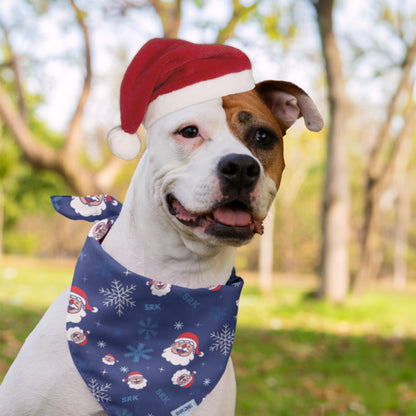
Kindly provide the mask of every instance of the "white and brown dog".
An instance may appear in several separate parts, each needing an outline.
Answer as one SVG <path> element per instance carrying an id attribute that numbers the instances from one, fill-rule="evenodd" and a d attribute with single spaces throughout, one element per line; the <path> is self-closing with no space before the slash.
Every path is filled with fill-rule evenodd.
<path id="1" fill-rule="evenodd" d="M 120 216 L 102 243 L 103 249 L 123 266 L 141 275 L 189 288 L 198 288 L 226 284 L 233 267 L 235 248 L 250 241 L 255 233 L 262 233 L 262 223 L 277 192 L 284 167 L 283 138 L 288 128 L 302 115 L 308 130 L 319 131 L 323 124 L 320 114 L 307 94 L 294 84 L 278 81 L 266 81 L 254 86 L 246 59 L 241 52 L 226 46 L 194 45 L 182 41 L 157 39 L 147 50 L 154 58 L 140 56 L 140 65 L 145 66 L 169 54 L 169 60 L 163 61 L 158 69 L 150 68 L 151 76 L 164 70 L 166 79 L 177 74 L 177 70 L 169 70 L 166 65 L 182 66 L 185 59 L 189 65 L 189 55 L 198 66 L 185 74 L 185 85 L 171 81 L 149 81 L 141 68 L 125 82 L 121 97 L 122 129 L 129 134 L 136 130 L 143 117 L 134 115 L 142 112 L 147 130 L 147 148 L 138 165 L 130 184 Z M 5 416 L 22 416 L 31 415 L 54 416 L 72 413 L 83 415 L 105 415 L 103 409 L 90 392 L 74 366 L 67 345 L 65 330 L 68 291 L 64 291 L 52 305 L 25 343 L 0 388 L 0 415 Z M 191 415 L 234 416 L 236 390 L 233 367 L 230 359 L 225 373 L 211 393 Z M 137 154 L 137 144 L 113 138 L 111 148 L 126 158 L 126 148 Z M 173 105 L 164 100 L 158 111 L 152 104 L 161 104 L 154 96 L 155 89 L 170 83 L 175 84 L 169 92 L 158 96 L 164 98 L 173 94 Z M 230 50 L 233 62 L 223 74 L 216 72 Z M 136 93 L 137 103 L 128 96 L 141 81 L 150 91 Z M 214 65 L 207 64 L 206 49 L 213 48 L 210 58 L 222 56 Z M 216 75 L 193 80 L 193 74 L 213 70 Z M 123 114 L 133 114 L 133 126 L 123 127 Z M 194 85 L 203 87 L 202 99 Z M 243 56 L 243 69 L 233 61 L 241 60 Z M 190 87 L 184 97 L 176 94 Z M 213 85 L 219 80 L 222 86 Z M 141 100 L 147 104 L 137 104 Z"/>

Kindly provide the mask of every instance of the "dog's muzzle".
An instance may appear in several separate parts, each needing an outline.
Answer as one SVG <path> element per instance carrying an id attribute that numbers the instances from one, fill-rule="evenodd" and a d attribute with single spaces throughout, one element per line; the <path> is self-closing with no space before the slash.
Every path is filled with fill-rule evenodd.
<path id="1" fill-rule="evenodd" d="M 172 193 L 167 196 L 167 203 L 171 214 L 183 224 L 192 227 L 201 227 L 205 233 L 226 241 L 240 243 L 251 239 L 255 233 L 263 234 L 263 226 L 261 220 L 254 218 L 250 195 L 259 180 L 260 174 L 260 168 L 257 161 L 249 155 L 230 154 L 223 157 L 219 162 L 217 168 L 217 173 L 223 198 L 219 201 L 208 212 L 198 213 L 188 211 Z"/>

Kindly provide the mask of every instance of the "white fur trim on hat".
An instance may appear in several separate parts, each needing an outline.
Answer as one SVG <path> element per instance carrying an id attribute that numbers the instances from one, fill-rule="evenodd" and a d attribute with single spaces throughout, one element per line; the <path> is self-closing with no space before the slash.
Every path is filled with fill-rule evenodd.
<path id="1" fill-rule="evenodd" d="M 168 114 L 195 104 L 200 103 L 232 94 L 244 92 L 254 89 L 255 85 L 251 70 L 244 70 L 237 73 L 230 73 L 219 77 L 204 81 L 199 82 L 157 97 L 156 99 L 149 103 L 144 117 L 143 124 L 148 129 L 155 121 Z"/>
<path id="2" fill-rule="evenodd" d="M 109 147 L 112 153 L 116 156 L 122 159 L 127 160 L 131 160 L 137 157 L 140 151 L 141 147 L 141 141 L 136 133 L 130 134 L 122 130 L 121 126 L 118 126 L 111 129 L 108 134 L 107 138 Z"/>

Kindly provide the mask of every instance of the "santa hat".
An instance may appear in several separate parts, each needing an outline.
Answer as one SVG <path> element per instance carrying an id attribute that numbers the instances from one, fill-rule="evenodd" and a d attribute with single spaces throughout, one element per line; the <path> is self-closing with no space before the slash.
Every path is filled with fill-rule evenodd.
<path id="1" fill-rule="evenodd" d="M 132 372 L 126 377 L 126 379 L 121 380 L 124 382 L 130 380 L 133 376 L 137 376 L 137 375 L 141 376 L 143 375 L 139 372 L 136 371 Z"/>
<path id="2" fill-rule="evenodd" d="M 83 290 L 75 286 L 72 286 L 71 289 L 70 297 L 72 297 L 80 301 L 86 308 L 86 309 L 90 310 L 94 313 L 98 311 L 98 308 L 94 307 L 92 307 L 89 305 L 87 296 Z"/>
<path id="3" fill-rule="evenodd" d="M 128 67 L 121 84 L 120 97 L 121 126 L 116 127 L 111 130 L 108 137 L 109 145 L 112 152 L 123 159 L 130 160 L 136 157 L 140 150 L 140 141 L 135 134 L 142 122 L 147 129 L 158 119 L 168 114 L 195 104 L 228 95 L 248 91 L 255 87 L 251 71 L 251 64 L 247 56 L 238 49 L 224 45 L 196 44 L 177 39 L 161 39 L 157 38 L 149 41 L 140 49 Z"/>
<path id="4" fill-rule="evenodd" d="M 81 342 L 77 342 L 77 345 L 83 346 L 84 345 L 87 343 L 88 339 L 87 335 L 91 332 L 87 331 L 83 333 L 84 337 L 82 341 Z"/>
<path id="5" fill-rule="evenodd" d="M 195 334 L 188 332 L 182 333 L 184 334 L 179 335 L 175 342 L 188 342 L 194 345 L 196 355 L 200 356 L 198 357 L 203 357 L 204 353 L 199 351 L 199 339 Z"/>

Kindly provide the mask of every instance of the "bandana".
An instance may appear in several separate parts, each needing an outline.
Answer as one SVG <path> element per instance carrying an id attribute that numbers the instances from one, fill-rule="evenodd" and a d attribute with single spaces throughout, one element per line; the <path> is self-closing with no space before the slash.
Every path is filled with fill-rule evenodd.
<path id="1" fill-rule="evenodd" d="M 191 413 L 215 387 L 225 370 L 233 344 L 238 308 L 238 302 L 244 281 L 233 272 L 227 284 L 198 289 L 190 289 L 150 279 L 132 272 L 118 263 L 103 250 L 100 243 L 120 213 L 121 203 L 106 194 L 85 197 L 58 196 L 52 198 L 53 205 L 58 212 L 69 218 L 96 221 L 89 234 L 76 265 L 67 308 L 66 331 L 69 348 L 74 363 L 94 397 L 109 415 L 185 416 Z"/>

